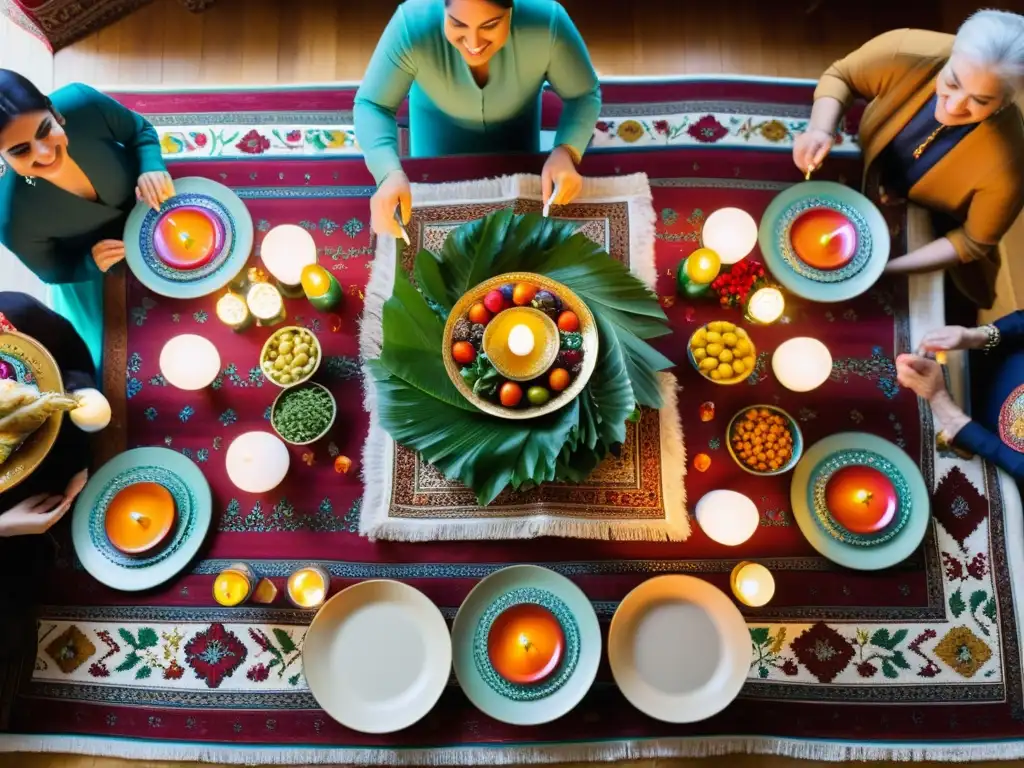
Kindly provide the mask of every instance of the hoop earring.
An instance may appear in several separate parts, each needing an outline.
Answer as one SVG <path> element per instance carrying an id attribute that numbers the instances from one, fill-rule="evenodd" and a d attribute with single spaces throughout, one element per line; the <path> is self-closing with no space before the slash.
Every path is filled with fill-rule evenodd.
<path id="1" fill-rule="evenodd" d="M 30 186 L 35 187 L 37 182 L 35 177 L 28 176 L 24 176 L 25 183 Z"/>

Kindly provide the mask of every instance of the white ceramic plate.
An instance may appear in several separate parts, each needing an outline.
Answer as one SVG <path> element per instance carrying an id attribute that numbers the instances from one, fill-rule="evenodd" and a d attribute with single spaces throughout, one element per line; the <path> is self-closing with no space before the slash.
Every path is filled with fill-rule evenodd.
<path id="1" fill-rule="evenodd" d="M 421 591 L 396 581 L 374 580 L 353 585 L 331 598 L 316 615 L 305 638 L 302 655 L 304 673 L 314 698 L 328 714 L 344 726 L 363 733 L 388 733 L 403 729 L 417 722 L 433 708 L 444 690 L 451 672 L 451 640 L 445 620 L 437 607 Z"/>
<path id="2" fill-rule="evenodd" d="M 686 575 L 667 575 L 649 579 L 628 594 L 615 613 L 609 631 L 608 652 L 611 669 L 618 687 L 632 704 L 647 715 L 664 722 L 683 723 L 700 721 L 715 715 L 735 699 L 747 677 L 751 660 L 751 639 L 743 617 L 730 598 L 707 582 Z"/>

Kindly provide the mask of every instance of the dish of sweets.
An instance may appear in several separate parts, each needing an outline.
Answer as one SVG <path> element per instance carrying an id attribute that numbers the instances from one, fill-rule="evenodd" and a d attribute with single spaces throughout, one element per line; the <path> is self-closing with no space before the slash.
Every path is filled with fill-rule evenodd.
<path id="1" fill-rule="evenodd" d="M 692 334 L 688 347 L 688 357 L 695 368 L 706 378 L 719 384 L 728 385 L 737 384 L 747 379 L 754 369 L 756 358 L 756 349 L 746 330 L 729 321 L 713 321 L 699 328 Z"/>
<path id="2" fill-rule="evenodd" d="M 316 372 L 321 362 L 322 352 L 319 341 L 313 333 L 305 328 L 296 326 L 288 326 L 275 331 L 268 339 L 261 350 L 260 366 L 266 378 L 274 384 L 283 388 L 291 387 L 308 381 Z"/>
<path id="3" fill-rule="evenodd" d="M 755 405 L 740 411 L 731 420 L 727 428 L 728 448 L 731 456 L 741 468 L 755 475 L 768 476 L 784 473 L 792 469 L 800 458 L 803 448 L 802 434 L 795 420 L 783 409 L 769 405 Z"/>
<path id="4" fill-rule="evenodd" d="M 594 318 L 584 303 L 566 286 L 538 274 L 528 273 L 507 273 L 482 282 L 464 295 L 449 314 L 444 333 L 443 357 L 450 378 L 463 395 L 480 410 L 502 418 L 517 419 L 533 418 L 553 412 L 575 398 L 586 384 L 596 364 L 598 339 Z"/>

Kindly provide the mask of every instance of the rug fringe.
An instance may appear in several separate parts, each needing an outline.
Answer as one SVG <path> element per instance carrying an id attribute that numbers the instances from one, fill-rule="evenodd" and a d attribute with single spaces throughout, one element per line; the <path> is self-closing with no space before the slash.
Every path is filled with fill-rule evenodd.
<path id="1" fill-rule="evenodd" d="M 663 372 L 659 374 L 663 405 L 660 411 L 660 427 L 661 443 L 662 489 L 666 515 L 665 523 L 670 541 L 686 541 L 691 534 L 690 518 L 686 506 L 686 494 L 684 478 L 687 473 L 687 459 L 683 428 L 678 409 L 678 394 L 680 387 L 674 375 Z M 669 471 L 670 467 L 679 467 L 678 473 Z"/>

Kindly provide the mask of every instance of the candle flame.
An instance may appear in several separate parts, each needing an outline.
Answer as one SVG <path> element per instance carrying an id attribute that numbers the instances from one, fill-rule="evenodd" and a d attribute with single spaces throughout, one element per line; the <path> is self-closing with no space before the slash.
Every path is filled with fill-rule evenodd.
<path id="1" fill-rule="evenodd" d="M 150 519 L 146 516 L 141 513 L 133 511 L 129 514 L 130 519 L 139 524 L 144 528 L 148 528 L 150 524 Z"/>
<path id="2" fill-rule="evenodd" d="M 754 598 L 760 590 L 760 586 L 757 580 L 752 578 L 748 578 L 740 581 L 739 588 L 743 595 L 748 598 Z"/>
<path id="3" fill-rule="evenodd" d="M 524 651 L 528 652 L 532 650 L 535 650 L 535 646 L 529 638 L 525 633 L 521 633 L 518 638 L 518 642 Z"/>
<path id="4" fill-rule="evenodd" d="M 860 489 L 855 494 L 855 499 L 857 503 L 865 505 L 869 504 L 873 496 L 870 492 L 864 489 Z"/>

